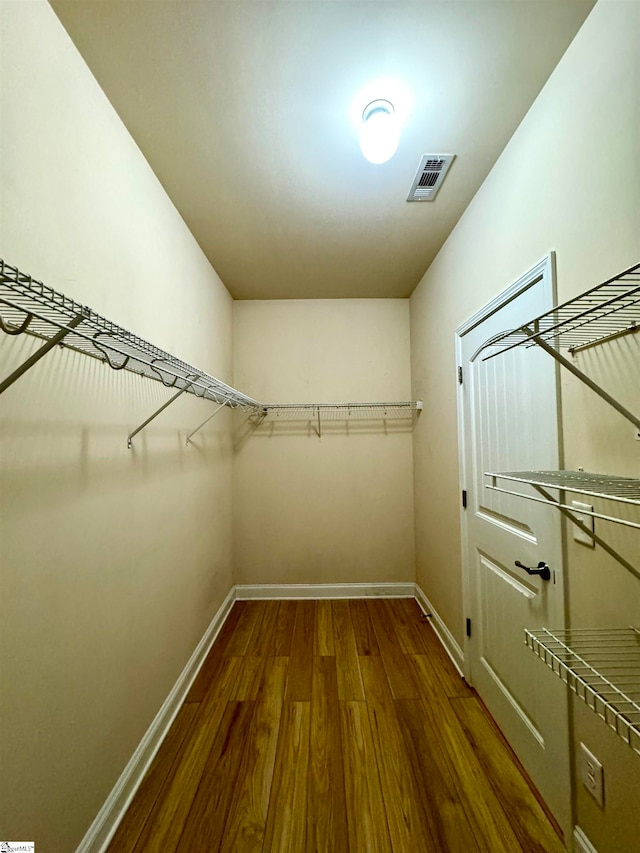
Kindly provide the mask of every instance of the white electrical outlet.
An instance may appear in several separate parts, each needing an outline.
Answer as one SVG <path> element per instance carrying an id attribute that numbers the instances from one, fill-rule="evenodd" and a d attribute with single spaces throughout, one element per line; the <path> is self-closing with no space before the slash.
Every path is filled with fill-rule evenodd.
<path id="1" fill-rule="evenodd" d="M 594 532 L 595 522 L 594 517 L 585 513 L 584 511 L 593 512 L 593 506 L 577 501 L 571 501 L 571 505 L 574 510 L 575 517 L 585 525 L 590 530 Z M 573 523 L 573 536 L 574 540 L 592 548 L 595 547 L 595 540 Z"/>
<path id="2" fill-rule="evenodd" d="M 598 804 L 602 807 L 604 806 L 604 780 L 603 767 L 596 757 L 591 753 L 583 743 L 580 743 L 579 755 L 578 759 L 579 763 L 579 774 L 584 786 Z"/>

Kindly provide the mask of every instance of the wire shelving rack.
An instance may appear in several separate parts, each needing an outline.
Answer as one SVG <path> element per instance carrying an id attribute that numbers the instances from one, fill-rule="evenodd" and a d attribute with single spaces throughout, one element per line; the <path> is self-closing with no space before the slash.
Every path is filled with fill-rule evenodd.
<path id="1" fill-rule="evenodd" d="M 413 427 L 423 407 L 422 401 L 396 401 L 394 402 L 361 402 L 266 404 L 257 416 L 260 424 L 291 425 L 298 423 L 309 423 L 321 438 L 323 425 L 356 423 L 363 424 L 382 421 L 386 423 L 388 421 Z"/>
<path id="2" fill-rule="evenodd" d="M 597 384 L 558 350 L 565 347 L 573 355 L 582 350 L 640 330 L 640 263 L 571 300 L 537 317 L 517 328 L 494 336 L 484 343 L 474 355 L 473 360 L 482 353 L 483 360 L 495 357 L 518 346 L 537 346 L 544 350 L 640 430 L 640 415 L 630 411 L 603 388 Z"/>
<path id="3" fill-rule="evenodd" d="M 134 436 L 181 394 L 188 393 L 218 403 L 220 407 L 241 408 L 251 410 L 259 409 L 261 404 L 214 377 L 183 361 L 107 319 L 96 312 L 46 285 L 0 259 L 0 330 L 9 335 L 30 334 L 45 341 L 44 345 L 10 375 L 0 382 L 0 395 L 54 347 L 63 346 L 105 362 L 114 370 L 126 370 L 159 382 L 177 392 L 170 400 L 128 436 L 129 447 Z"/>
<path id="4" fill-rule="evenodd" d="M 486 488 L 492 490 L 532 500 L 548 503 L 549 499 L 542 497 L 538 498 L 498 486 L 496 483 L 498 479 L 527 484 L 540 488 L 551 488 L 632 505 L 640 506 L 640 479 L 627 478 L 576 471 L 519 471 L 515 472 L 486 472 L 485 476 L 493 478 L 491 484 L 486 484 Z M 588 515 L 617 523 L 640 530 L 640 523 L 616 516 L 580 509 L 581 515 Z M 559 502 L 554 502 L 555 506 L 571 510 L 576 508 Z"/>
<path id="5" fill-rule="evenodd" d="M 491 352 L 483 358 L 490 358 L 517 346 L 536 346 L 543 342 L 564 348 L 574 353 L 611 339 L 640 330 L 640 263 L 599 285 L 537 317 L 518 328 L 498 334 L 483 345 L 482 349 L 491 348 Z"/>
<path id="6" fill-rule="evenodd" d="M 102 360 L 115 370 L 124 369 L 161 382 L 166 386 L 235 407 L 257 408 L 261 404 L 228 385 L 170 354 L 100 315 L 96 312 L 0 260 L 0 328 L 6 333 L 12 335 L 25 332 L 49 342 L 59 337 L 56 343 Z M 0 386 L 0 392 L 9 386 L 12 377 L 7 377 Z"/>
<path id="7" fill-rule="evenodd" d="M 399 402 L 351 402 L 329 403 L 275 404 L 265 404 L 264 409 L 265 413 L 280 420 L 304 420 L 320 412 L 321 416 L 325 419 L 342 420 L 346 418 L 354 420 L 364 420 L 380 418 L 387 419 L 402 419 L 411 418 L 422 410 L 422 401 L 401 401 Z"/>
<path id="8" fill-rule="evenodd" d="M 83 305 L 0 259 L 0 330 L 9 335 L 29 334 L 44 341 L 44 345 L 7 377 L 0 381 L 0 395 L 4 392 L 55 346 L 62 346 L 100 360 L 115 370 L 126 370 L 159 382 L 176 392 L 165 404 L 129 434 L 127 443 L 131 448 L 134 436 L 143 429 L 181 394 L 188 393 L 219 404 L 214 413 L 187 436 L 187 441 L 224 407 L 243 410 L 258 422 L 266 419 L 287 420 L 313 420 L 320 435 L 322 420 L 414 419 L 422 408 L 422 402 L 357 402 L 345 403 L 263 404 L 123 328 Z"/>
<path id="9" fill-rule="evenodd" d="M 637 753 L 640 754 L 640 632 L 634 628 L 612 629 L 574 629 L 559 631 L 544 629 L 533 631 L 525 629 L 525 641 L 528 647 Z"/>
<path id="10" fill-rule="evenodd" d="M 485 360 L 498 356 L 516 347 L 539 346 L 640 430 L 640 415 L 630 411 L 603 388 L 596 383 L 560 352 L 563 347 L 573 355 L 581 350 L 640 331 L 640 264 L 636 264 L 599 285 L 516 328 L 493 336 L 478 349 L 471 360 L 481 357 Z M 634 479 L 566 471 L 524 471 L 520 472 L 487 472 L 492 481 L 485 488 L 556 506 L 591 537 L 592 533 L 570 511 L 573 507 L 563 504 L 544 491 L 545 487 L 559 489 L 625 503 L 639 505 L 640 481 Z M 537 496 L 507 490 L 497 485 L 498 478 L 530 484 L 537 490 Z M 612 515 L 580 510 L 582 515 L 589 515 L 640 529 L 640 524 Z M 593 540 L 603 544 L 597 536 Z"/>
<path id="11" fill-rule="evenodd" d="M 529 648 L 636 752 L 640 755 L 640 633 L 636 628 L 551 630 L 544 628 L 539 630 L 525 630 L 525 642 Z M 486 341 L 473 357 L 487 360 L 517 347 L 539 346 L 640 430 L 640 418 L 596 383 L 559 351 L 566 348 L 573 357 L 582 350 L 640 331 L 640 263 L 582 294 L 514 329 L 499 334 Z M 554 506 L 640 580 L 640 572 L 575 515 L 575 507 L 563 502 L 562 493 L 568 492 L 616 503 L 620 506 L 640 506 L 640 479 L 574 471 L 512 471 L 484 473 L 490 479 L 485 488 Z M 618 514 L 614 516 L 581 508 L 578 513 L 640 529 L 640 524 Z M 498 485 L 498 481 L 527 484 L 533 487 L 534 494 L 526 494 Z M 549 490 L 560 490 L 561 498 L 556 498 Z"/>

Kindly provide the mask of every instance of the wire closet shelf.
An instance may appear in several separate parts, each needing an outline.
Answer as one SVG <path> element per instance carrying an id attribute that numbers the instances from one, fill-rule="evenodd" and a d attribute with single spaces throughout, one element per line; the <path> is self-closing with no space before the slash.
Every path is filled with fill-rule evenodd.
<path id="1" fill-rule="evenodd" d="M 263 410 L 265 415 L 280 421 L 294 421 L 311 419 L 319 414 L 324 421 L 336 420 L 405 419 L 410 419 L 422 410 L 422 401 L 400 401 L 398 402 L 350 402 L 328 403 L 278 404 L 265 404 Z"/>
<path id="2" fill-rule="evenodd" d="M 126 370 L 163 383 L 166 387 L 185 392 L 234 408 L 257 409 L 261 404 L 224 383 L 174 356 L 101 316 L 96 312 L 24 273 L 0 259 L 0 329 L 10 335 L 26 333 L 99 359 L 115 370 Z"/>
<path id="3" fill-rule="evenodd" d="M 399 401 L 395 402 L 356 402 L 284 404 L 266 404 L 261 411 L 252 417 L 257 426 L 268 425 L 272 427 L 293 427 L 302 423 L 306 424 L 322 439 L 323 429 L 337 426 L 341 428 L 353 424 L 358 428 L 367 429 L 367 425 L 383 423 L 386 428 L 405 428 L 412 429 L 423 407 L 422 401 Z"/>
<path id="4" fill-rule="evenodd" d="M 486 472 L 485 476 L 492 478 L 491 483 L 484 485 L 487 489 L 549 504 L 547 497 L 538 498 L 498 486 L 497 481 L 502 480 L 527 484 L 536 487 L 551 488 L 636 506 L 640 506 L 640 479 L 627 478 L 576 471 L 518 471 L 514 472 Z M 640 530 L 640 523 L 624 518 L 581 509 L 579 513 L 610 521 Z M 571 510 L 576 508 L 560 502 L 554 502 L 553 505 Z"/>
<path id="5" fill-rule="evenodd" d="M 640 330 L 640 263 L 601 284 L 537 317 L 517 328 L 499 334 L 485 342 L 477 354 L 490 348 L 491 352 L 484 354 L 483 359 L 491 358 L 517 346 L 534 346 L 542 343 L 567 349 L 573 353 L 617 337 Z"/>
<path id="6" fill-rule="evenodd" d="M 502 354 L 516 347 L 540 347 L 629 421 L 640 431 L 640 415 L 631 411 L 583 372 L 571 361 L 559 352 L 561 347 L 567 348 L 573 356 L 581 350 L 640 331 L 640 263 L 578 296 L 516 328 L 491 337 L 474 354 L 472 361 L 481 356 L 483 361 Z M 544 492 L 545 488 L 558 489 L 640 507 L 640 480 L 578 471 L 516 471 L 512 472 L 484 472 L 492 481 L 484 487 L 492 490 L 555 506 L 566 514 L 575 508 Z M 580 509 L 582 514 L 640 529 L 640 524 L 623 517 Z M 498 479 L 529 484 L 538 492 L 537 496 L 507 489 L 497 484 Z M 575 522 L 576 516 L 568 515 Z"/>
<path id="7" fill-rule="evenodd" d="M 528 647 L 637 753 L 640 754 L 640 632 L 634 628 L 613 629 L 575 629 L 556 631 L 545 629 L 533 631 L 525 630 L 525 641 Z"/>
<path id="8" fill-rule="evenodd" d="M 422 409 L 422 402 L 373 402 L 293 404 L 263 404 L 130 332 L 95 312 L 0 259 L 0 330 L 12 337 L 24 333 L 43 339 L 46 343 L 9 376 L 0 381 L 0 395 L 55 346 L 63 346 L 107 363 L 113 370 L 126 370 L 162 383 L 177 393 L 150 417 L 129 434 L 127 443 L 130 448 L 132 439 L 181 394 L 186 392 L 217 403 L 219 407 L 211 416 L 187 436 L 187 443 L 224 406 L 245 411 L 261 420 L 270 417 L 285 419 L 316 419 L 320 431 L 320 421 L 334 419 L 411 418 Z"/>
<path id="9" fill-rule="evenodd" d="M 544 628 L 539 630 L 525 630 L 525 642 L 529 648 L 636 752 L 640 755 L 640 633 L 636 628 L 551 630 Z M 640 418 L 598 385 L 559 351 L 567 348 L 572 356 L 585 349 L 638 331 L 640 327 L 640 263 L 575 298 L 518 327 L 490 338 L 476 352 L 472 358 L 490 359 L 514 348 L 536 346 L 544 350 L 640 430 Z M 575 471 L 505 471 L 484 473 L 490 480 L 485 488 L 554 506 L 638 578 L 640 573 L 575 515 L 575 507 L 563 501 L 562 492 L 574 493 L 618 503 L 620 510 L 616 516 L 581 508 L 578 513 L 640 529 L 640 524 L 623 516 L 622 507 L 640 506 L 640 479 Z M 498 481 L 529 484 L 538 494 L 526 494 L 498 485 Z M 548 489 L 560 491 L 560 498 L 555 497 Z"/>

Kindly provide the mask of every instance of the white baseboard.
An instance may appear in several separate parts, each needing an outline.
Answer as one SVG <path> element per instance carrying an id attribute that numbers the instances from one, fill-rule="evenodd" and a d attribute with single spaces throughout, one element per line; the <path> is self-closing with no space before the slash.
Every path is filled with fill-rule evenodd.
<path id="1" fill-rule="evenodd" d="M 576 826 L 575 825 L 573 834 L 574 848 L 575 853 L 599 853 L 585 834 L 580 827 Z"/>
<path id="2" fill-rule="evenodd" d="M 382 597 L 408 597 L 413 598 L 415 594 L 415 584 L 411 582 L 405 583 L 355 583 L 333 584 L 275 584 L 253 585 L 239 585 L 235 586 L 236 598 L 240 600 L 261 599 L 328 599 Z"/>
<path id="3" fill-rule="evenodd" d="M 76 853 L 103 853 L 115 832 L 182 704 L 195 678 L 218 634 L 235 600 L 235 588 L 232 588 L 214 617 L 160 709 L 87 832 L 77 848 Z"/>
<path id="4" fill-rule="evenodd" d="M 464 678 L 464 655 L 463 651 L 419 585 L 415 583 L 415 598 L 423 611 L 431 616 L 430 622 L 436 634 L 460 675 Z"/>

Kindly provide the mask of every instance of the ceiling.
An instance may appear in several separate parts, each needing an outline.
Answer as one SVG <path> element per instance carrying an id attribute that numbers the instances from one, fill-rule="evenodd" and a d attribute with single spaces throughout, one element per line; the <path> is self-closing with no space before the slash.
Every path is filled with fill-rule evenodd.
<path id="1" fill-rule="evenodd" d="M 218 274 L 236 299 L 371 297 L 407 297 L 415 288 L 593 6 L 594 0 L 289 0 L 49 0 L 54 9 Z M 387 164 L 371 165 L 359 153 L 357 122 L 365 105 L 374 98 L 390 98 L 404 121 L 398 153 Z M 407 203 L 406 198 L 423 153 L 452 153 L 457 156 L 434 202 Z"/>

